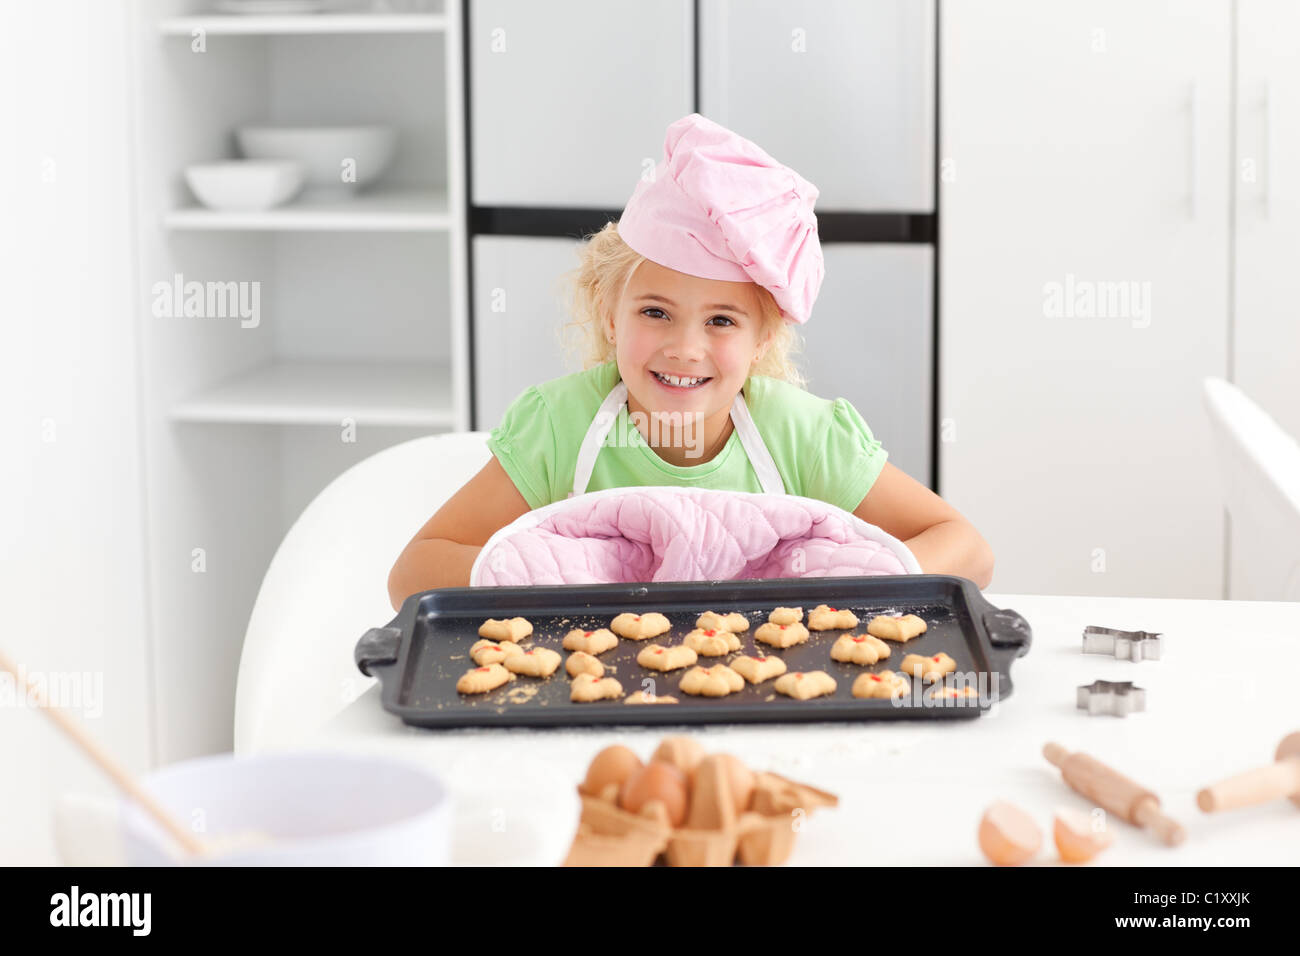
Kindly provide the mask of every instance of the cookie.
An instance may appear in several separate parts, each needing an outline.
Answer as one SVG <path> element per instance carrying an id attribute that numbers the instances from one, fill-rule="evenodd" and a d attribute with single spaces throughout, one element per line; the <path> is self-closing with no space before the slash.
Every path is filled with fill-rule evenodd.
<path id="1" fill-rule="evenodd" d="M 900 642 L 905 642 L 924 633 L 927 629 L 926 621 L 916 615 L 910 614 L 898 617 L 885 615 L 873 617 L 867 628 L 869 634 L 882 639 Z"/>
<path id="2" fill-rule="evenodd" d="M 890 698 L 907 696 L 910 691 L 910 684 L 903 675 L 887 670 L 878 674 L 872 673 L 864 673 L 857 678 L 852 687 L 852 695 L 856 698 Z"/>
<path id="3" fill-rule="evenodd" d="M 741 656 L 731 662 L 729 666 L 752 684 L 757 684 L 785 673 L 787 669 L 785 661 L 778 657 L 752 656 Z"/>
<path id="4" fill-rule="evenodd" d="M 737 612 L 730 612 L 725 615 L 720 615 L 712 611 L 706 611 L 700 615 L 696 622 L 696 628 L 710 630 L 723 630 L 738 633 L 747 631 L 749 627 L 749 621 L 744 615 Z"/>
<path id="5" fill-rule="evenodd" d="M 656 612 L 641 615 L 624 612 L 616 616 L 611 623 L 610 629 L 619 636 L 633 640 L 641 640 L 659 635 L 671 629 L 671 624 L 663 614 Z"/>
<path id="6" fill-rule="evenodd" d="M 580 651 L 594 655 L 602 653 L 618 645 L 618 637 L 610 630 L 603 628 L 592 630 L 573 629 L 566 634 L 562 643 L 563 649 L 571 651 Z"/>
<path id="7" fill-rule="evenodd" d="M 620 697 L 624 693 L 621 684 L 613 677 L 598 678 L 590 674 L 579 674 L 571 681 L 571 701 L 580 702 L 590 702 L 603 699 Z"/>
<path id="8" fill-rule="evenodd" d="M 598 678 L 604 675 L 604 665 L 594 656 L 586 652 L 578 651 L 569 655 L 566 661 L 566 671 L 570 677 L 575 677 L 581 673 L 586 673 Z"/>
<path id="9" fill-rule="evenodd" d="M 745 681 L 739 674 L 726 665 L 719 664 L 709 667 L 695 666 L 682 677 L 679 688 L 682 692 L 698 696 L 721 697 L 740 690 L 744 687 Z"/>
<path id="10" fill-rule="evenodd" d="M 945 675 L 956 669 L 956 661 L 945 653 L 940 653 L 929 657 L 913 654 L 906 655 L 899 668 L 904 672 L 916 677 L 920 677 L 927 682 L 939 680 Z"/>
<path id="11" fill-rule="evenodd" d="M 832 660 L 863 665 L 870 665 L 890 656 L 890 649 L 885 642 L 871 635 L 863 635 L 845 634 L 838 638 L 831 649 Z"/>
<path id="12" fill-rule="evenodd" d="M 476 694 L 488 692 L 515 678 L 501 663 L 493 663 L 488 665 L 478 667 L 468 671 L 458 679 L 456 687 L 457 691 L 462 694 Z"/>
<path id="13" fill-rule="evenodd" d="M 978 698 L 979 694 L 976 688 L 966 685 L 961 687 L 945 686 L 940 685 L 933 688 L 929 696 L 932 699 L 957 699 Z"/>
<path id="14" fill-rule="evenodd" d="M 821 670 L 808 672 L 792 672 L 779 677 L 773 686 L 777 692 L 802 700 L 835 693 L 838 683 L 827 673 Z"/>
<path id="15" fill-rule="evenodd" d="M 471 647 L 470 655 L 476 664 L 483 666 L 504 661 L 507 655 L 515 653 L 521 653 L 522 649 L 517 644 L 507 641 L 499 643 L 486 639 L 480 639 Z"/>
<path id="16" fill-rule="evenodd" d="M 679 702 L 677 698 L 669 696 L 661 696 L 650 694 L 644 691 L 636 691 L 623 700 L 625 704 L 667 704 Z"/>
<path id="17" fill-rule="evenodd" d="M 543 647 L 535 647 L 528 650 L 509 655 L 505 659 L 504 666 L 512 673 L 541 678 L 549 677 L 561 664 L 561 655 L 552 649 Z"/>
<path id="18" fill-rule="evenodd" d="M 769 623 L 760 626 L 755 632 L 755 640 L 779 648 L 786 648 L 807 641 L 809 637 L 809 632 L 802 623 L 797 622 L 786 624 Z"/>
<path id="19" fill-rule="evenodd" d="M 845 609 L 837 609 L 821 603 L 809 613 L 808 626 L 810 630 L 848 629 L 858 626 L 859 620 L 851 611 Z"/>
<path id="20" fill-rule="evenodd" d="M 801 607 L 789 608 L 791 607 L 778 607 L 768 614 L 768 622 L 775 624 L 791 624 L 802 621 L 803 616 Z"/>
<path id="21" fill-rule="evenodd" d="M 657 644 L 651 644 L 640 651 L 636 659 L 638 664 L 649 669 L 668 671 L 690 666 L 696 663 L 697 653 L 689 647 L 683 645 L 667 647 Z"/>
<path id="22" fill-rule="evenodd" d="M 533 631 L 533 625 L 528 620 L 522 617 L 515 617 L 508 619 L 489 619 L 479 627 L 478 634 L 483 637 L 498 641 L 506 641 L 517 642 L 531 635 Z"/>
<path id="23" fill-rule="evenodd" d="M 733 632 L 726 630 L 720 630 L 709 628 L 697 628 L 685 636 L 684 641 L 685 645 L 701 656 L 717 657 L 741 649 L 741 641 Z"/>

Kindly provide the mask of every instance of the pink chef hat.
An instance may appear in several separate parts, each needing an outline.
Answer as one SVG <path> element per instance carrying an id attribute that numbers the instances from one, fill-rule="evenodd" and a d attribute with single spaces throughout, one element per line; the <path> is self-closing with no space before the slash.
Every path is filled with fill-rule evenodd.
<path id="1" fill-rule="evenodd" d="M 771 292 L 788 322 L 806 323 L 825 274 L 813 205 L 820 191 L 792 169 L 776 161 L 757 145 L 695 112 L 667 127 L 664 160 L 655 168 L 653 180 L 641 179 L 616 226 L 622 239 L 638 253 L 667 268 L 708 279 L 755 282 Z"/>

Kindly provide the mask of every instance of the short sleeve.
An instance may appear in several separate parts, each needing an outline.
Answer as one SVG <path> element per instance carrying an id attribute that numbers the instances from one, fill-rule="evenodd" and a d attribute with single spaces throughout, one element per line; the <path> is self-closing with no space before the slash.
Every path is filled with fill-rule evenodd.
<path id="1" fill-rule="evenodd" d="M 825 501 L 850 512 L 855 511 L 867 494 L 883 469 L 888 455 L 851 402 L 843 398 L 836 398 L 833 403 L 825 440 L 819 463 L 812 470 L 804 496 Z"/>
<path id="2" fill-rule="evenodd" d="M 506 410 L 499 425 L 490 432 L 487 444 L 530 507 L 535 509 L 550 503 L 555 463 L 555 433 L 549 410 L 537 387 L 533 386 L 521 393 Z"/>

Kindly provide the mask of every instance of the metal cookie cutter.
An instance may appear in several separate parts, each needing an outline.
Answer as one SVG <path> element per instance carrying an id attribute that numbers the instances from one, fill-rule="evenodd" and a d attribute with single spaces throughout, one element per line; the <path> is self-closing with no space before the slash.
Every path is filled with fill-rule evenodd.
<path id="1" fill-rule="evenodd" d="M 1108 714 L 1121 717 L 1133 712 L 1141 712 L 1145 710 L 1145 689 L 1135 686 L 1130 682 L 1113 682 L 1098 680 L 1089 685 L 1079 686 L 1077 692 L 1077 707 L 1088 711 L 1089 715 Z"/>
<path id="2" fill-rule="evenodd" d="M 1086 626 L 1083 632 L 1083 653 L 1090 653 L 1111 655 L 1118 659 L 1137 661 L 1144 659 L 1160 659 L 1161 632 L 1129 631 L 1097 626 Z"/>

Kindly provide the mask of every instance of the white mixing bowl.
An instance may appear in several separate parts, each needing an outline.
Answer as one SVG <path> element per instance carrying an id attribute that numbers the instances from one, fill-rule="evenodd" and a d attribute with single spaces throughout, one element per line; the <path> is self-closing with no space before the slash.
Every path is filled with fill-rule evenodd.
<path id="1" fill-rule="evenodd" d="M 351 865 L 449 865 L 453 807 L 447 789 L 436 776 L 410 763 L 384 757 L 329 751 L 288 751 L 239 758 L 227 753 L 172 764 L 145 776 L 141 785 L 186 826 L 194 827 L 198 836 L 218 841 L 225 836 L 254 830 L 270 840 L 197 860 L 183 854 L 150 815 L 133 801 L 122 800 L 121 820 L 128 864 L 137 866 L 196 865 L 252 866 Z"/>
<path id="2" fill-rule="evenodd" d="M 236 211 L 261 210 L 271 208 L 289 200 L 303 187 L 306 169 L 302 163 L 294 160 L 249 160 L 245 159 L 193 164 L 185 168 L 184 175 L 189 187 L 203 205 L 214 209 Z"/>
<path id="3" fill-rule="evenodd" d="M 236 140 L 244 156 L 257 159 L 297 159 L 306 166 L 307 186 L 316 194 L 331 191 L 342 194 L 350 194 L 379 178 L 387 170 L 395 152 L 397 136 L 393 126 L 249 126 L 236 129 Z"/>

